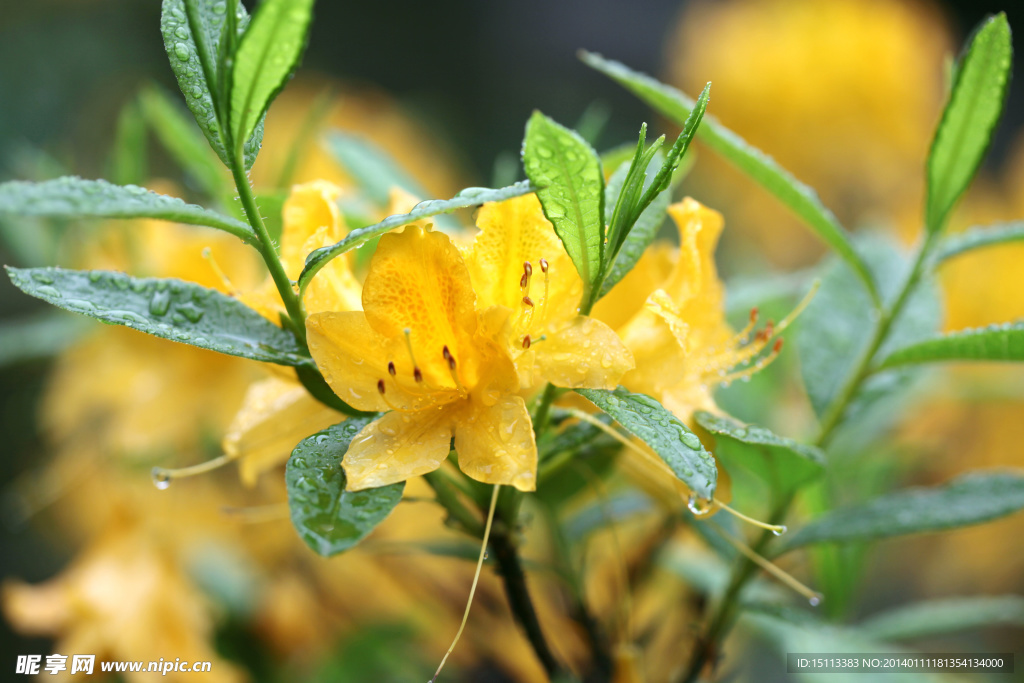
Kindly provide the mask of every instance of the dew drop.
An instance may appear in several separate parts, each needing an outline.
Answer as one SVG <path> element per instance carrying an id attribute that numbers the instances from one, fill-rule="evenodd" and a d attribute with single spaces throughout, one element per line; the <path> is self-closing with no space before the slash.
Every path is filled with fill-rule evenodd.
<path id="1" fill-rule="evenodd" d="M 155 487 L 160 490 L 165 490 L 169 488 L 171 481 L 171 476 L 165 469 L 158 467 L 153 467 L 151 474 L 152 480 Z"/>
<path id="2" fill-rule="evenodd" d="M 183 62 L 189 61 L 190 53 L 187 45 L 183 43 L 176 43 L 174 49 L 175 54 L 178 59 Z"/>
<path id="3" fill-rule="evenodd" d="M 778 528 L 772 529 L 772 533 L 776 536 L 780 536 L 787 532 L 788 528 L 784 525 L 779 525 Z"/>
<path id="4" fill-rule="evenodd" d="M 187 40 L 189 36 L 188 31 L 183 27 L 178 27 L 174 32 L 177 37 L 181 40 Z"/>
<path id="5" fill-rule="evenodd" d="M 711 506 L 706 503 L 708 502 L 700 500 L 695 494 L 691 494 L 688 499 L 687 506 L 690 511 L 696 516 L 703 516 L 708 514 L 711 510 Z"/>
<path id="6" fill-rule="evenodd" d="M 701 443 L 698 437 L 691 433 L 684 433 L 681 437 L 681 441 L 690 449 L 696 450 L 701 448 Z"/>
<path id="7" fill-rule="evenodd" d="M 809 603 L 812 607 L 816 607 L 821 604 L 822 598 L 820 595 L 814 595 L 809 598 Z"/>

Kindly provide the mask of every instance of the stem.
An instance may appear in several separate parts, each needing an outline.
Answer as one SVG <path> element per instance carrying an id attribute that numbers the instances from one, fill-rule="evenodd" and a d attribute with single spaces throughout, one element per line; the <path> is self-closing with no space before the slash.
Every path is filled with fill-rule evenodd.
<path id="1" fill-rule="evenodd" d="M 239 154 L 231 166 L 233 178 L 246 216 L 259 239 L 259 249 L 284 304 L 289 318 L 292 331 L 304 346 L 306 342 L 305 323 L 305 313 L 280 260 L 256 204 L 252 188 L 244 171 L 244 163 Z"/>
<path id="2" fill-rule="evenodd" d="M 564 679 L 567 672 L 554 656 L 548 644 L 541 627 L 528 588 L 516 546 L 508 535 L 507 524 L 492 534 L 491 545 L 498 571 L 503 580 L 509 605 L 516 619 L 523 628 L 528 639 L 550 680 L 555 681 Z"/>
<path id="3" fill-rule="evenodd" d="M 552 384 L 548 384 L 536 409 L 533 419 L 533 424 L 535 437 L 539 437 L 546 427 L 550 414 L 552 404 L 558 392 L 558 388 Z"/>
<path id="4" fill-rule="evenodd" d="M 735 567 L 731 580 L 706 630 L 699 638 L 686 673 L 678 680 L 687 683 L 694 683 L 707 663 L 715 659 L 719 648 L 719 641 L 724 640 L 740 607 L 738 599 L 746 585 L 756 572 L 758 566 L 745 555 Z M 780 523 L 785 517 L 792 499 L 787 496 L 769 518 L 773 524 Z M 752 549 L 757 555 L 763 555 L 766 548 L 774 536 L 772 532 L 764 531 Z"/>
<path id="5" fill-rule="evenodd" d="M 872 361 L 891 331 L 892 326 L 904 307 L 923 273 L 925 265 L 939 233 L 935 231 L 927 236 L 919 248 L 912 266 L 897 297 L 891 307 L 883 309 L 870 341 L 861 355 L 848 379 L 822 418 L 819 434 L 813 443 L 820 447 L 826 446 L 839 425 L 850 402 L 856 395 L 864 381 L 873 372 Z M 756 564 L 745 557 L 735 567 L 730 583 L 707 628 L 698 643 L 686 673 L 679 681 L 689 683 L 696 681 L 701 671 L 717 652 L 721 641 L 725 638 L 740 607 L 738 599 L 743 589 L 756 572 Z M 779 523 L 785 516 L 792 501 L 791 496 L 783 501 L 771 517 L 771 523 Z M 765 531 L 752 549 L 761 556 L 774 535 Z"/>

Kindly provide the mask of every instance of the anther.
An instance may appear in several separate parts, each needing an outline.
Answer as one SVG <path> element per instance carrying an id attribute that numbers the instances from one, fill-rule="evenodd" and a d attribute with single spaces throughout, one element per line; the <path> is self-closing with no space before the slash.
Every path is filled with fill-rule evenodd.
<path id="1" fill-rule="evenodd" d="M 386 393 L 386 389 L 384 379 L 379 379 L 377 385 L 377 389 L 380 394 L 383 395 Z"/>
<path id="2" fill-rule="evenodd" d="M 525 350 L 530 348 L 531 344 L 531 339 L 530 335 L 526 335 L 523 339 L 522 344 L 523 349 Z"/>
<path id="3" fill-rule="evenodd" d="M 547 260 L 543 258 L 542 258 L 540 259 L 539 260 L 539 264 L 543 273 L 547 273 L 548 271 L 549 265 Z"/>
<path id="4" fill-rule="evenodd" d="M 416 361 L 411 341 L 411 328 L 404 328 L 404 334 L 407 350 L 413 365 L 413 371 L 414 379 L 417 383 L 421 383 L 423 380 L 423 375 Z"/>
<path id="5" fill-rule="evenodd" d="M 783 337 L 776 340 L 772 352 L 776 354 L 780 352 L 783 346 L 784 341 Z"/>
<path id="6" fill-rule="evenodd" d="M 413 373 L 415 382 L 418 383 L 423 383 L 423 376 L 421 371 L 418 367 L 414 367 Z"/>
<path id="7" fill-rule="evenodd" d="M 394 363 L 389 361 L 388 366 L 388 370 L 389 374 L 393 377 L 396 376 L 397 372 Z"/>
<path id="8" fill-rule="evenodd" d="M 749 320 L 750 324 L 752 325 L 756 324 L 759 315 L 759 311 L 758 307 L 752 307 L 750 311 Z"/>
<path id="9" fill-rule="evenodd" d="M 524 296 L 522 300 L 523 304 L 529 307 L 534 307 L 534 303 L 530 297 L 528 296 Z"/>

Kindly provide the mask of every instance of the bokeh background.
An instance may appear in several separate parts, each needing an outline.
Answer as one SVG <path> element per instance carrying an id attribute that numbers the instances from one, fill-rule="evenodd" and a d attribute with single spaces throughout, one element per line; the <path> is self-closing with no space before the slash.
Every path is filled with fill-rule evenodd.
<path id="1" fill-rule="evenodd" d="M 949 59 L 977 22 L 990 12 L 1006 10 L 1012 27 L 1024 28 L 1024 8 L 1019 3 L 879 0 L 728 0 L 724 2 L 573 0 L 362 2 L 319 1 L 309 50 L 296 82 L 268 120 L 267 154 L 257 162 L 256 173 L 274 165 L 273 145 L 286 146 L 315 95 L 330 84 L 339 99 L 333 121 L 366 133 L 398 158 L 435 196 L 448 196 L 461 187 L 512 181 L 524 123 L 534 107 L 570 126 L 579 122 L 597 132 L 595 145 L 602 150 L 630 140 L 643 120 L 664 131 L 668 128 L 632 96 L 576 60 L 576 49 L 591 49 L 695 93 L 707 79 L 713 81 L 710 112 L 813 186 L 847 226 L 882 230 L 908 244 L 915 238 L 922 200 L 923 159 L 944 98 L 944 74 Z M 106 175 L 120 109 L 149 83 L 177 93 L 159 34 L 159 3 L 155 0 L 0 0 L 0 179 L 47 177 L 70 171 L 88 178 Z M 133 516 L 156 495 L 143 465 L 120 475 L 133 492 L 117 512 L 108 511 L 111 481 L 78 485 L 75 467 L 64 468 L 59 498 L 71 498 L 70 513 L 48 502 L 29 519 L 20 513 L 21 490 L 34 487 L 54 457 L 54 415 L 71 419 L 60 403 L 88 405 L 108 381 L 86 371 L 108 360 L 80 349 L 72 359 L 34 359 L 0 366 L 0 486 L 5 523 L 0 524 L 0 575 L 34 585 L 58 575 L 81 550 L 88 524 L 71 518 L 96 510 L 105 519 Z M 386 605 L 354 606 L 335 599 L 336 611 L 307 620 L 301 606 L 315 607 L 319 598 L 300 583 L 310 559 L 264 563 L 264 577 L 234 574 L 232 556 L 268 534 L 229 525 L 224 534 L 250 536 L 239 547 L 219 546 L 222 562 L 203 586 L 221 607 L 211 623 L 175 617 L 213 631 L 221 657 L 240 662 L 259 680 L 280 680 L 288 657 L 317 662 L 293 670 L 323 681 L 341 664 L 375 656 L 360 638 L 402 649 L 412 636 L 399 615 L 417 591 Z M 873 472 L 910 471 L 908 481 L 941 481 L 967 468 L 1023 464 L 1024 393 L 1019 373 L 956 370 L 930 386 L 939 387 L 896 432 L 891 450 Z M 1024 526 L 1012 519 L 982 528 L 884 546 L 871 560 L 865 585 L 850 609 L 867 614 L 909 593 L 924 595 L 1024 591 L 1024 555 L 1015 542 Z M 727 228 L 719 256 L 724 277 L 738 282 L 777 272 L 802 272 L 822 256 L 820 246 L 767 196 L 698 147 L 698 164 L 685 181 L 684 190 L 725 213 Z M 952 329 L 1024 317 L 1024 250 L 1012 246 L 961 259 L 944 274 L 946 326 Z M 983 174 L 954 219 L 954 229 L 1024 216 L 1024 89 L 1016 82 Z M 765 382 L 732 389 L 722 401 L 788 434 L 810 429 L 806 409 L 771 411 L 757 398 Z M 50 652 L 52 639 L 0 619 L 0 667 L 23 653 Z M 480 664 L 466 663 L 466 680 L 528 679 L 537 672 L 508 663 L 515 655 L 491 651 Z M 197 382 L 216 376 L 227 421 L 248 380 L 202 366 L 192 369 Z M 43 309 L 1 278 L 0 320 L 16 321 Z M 185 182 L 167 154 L 154 142 L 150 148 L 151 176 Z M 232 592 L 254 592 L 260 581 L 273 583 L 271 605 L 232 607 Z M 153 398 L 154 423 L 181 420 L 210 411 L 173 415 L 182 404 L 165 395 Z M 447 564 L 437 569 L 436 583 L 458 604 L 466 575 L 461 564 L 454 580 L 444 583 Z M 417 564 L 402 559 L 385 585 L 363 587 L 387 596 Z M 359 584 L 355 574 L 376 571 L 372 561 L 362 559 L 333 590 L 342 593 Z M 497 606 L 492 627 L 511 642 L 518 636 Z M 284 581 L 268 580 L 283 565 L 304 567 Z M 287 545 L 288 524 L 276 524 L 272 543 Z M 59 610 L 58 602 L 35 594 L 34 608 Z M 166 515 L 180 526 L 189 518 L 171 502 Z M 176 578 L 153 568 L 155 585 L 172 586 Z M 430 606 L 415 609 L 414 625 L 431 621 Z M 304 636 L 317 643 L 309 656 L 293 643 Z M 997 631 L 982 636 L 1013 644 L 1013 632 Z M 0 262 L 17 263 L 17 255 L 0 243 Z M 166 519 L 148 532 L 176 534 Z M 140 357 L 167 359 L 161 346 Z M 427 641 L 428 660 L 445 645 Z M 1019 41 L 1015 73 L 1023 71 Z M 269 654 L 252 643 L 272 642 Z M 125 421 L 127 432 L 144 422 Z"/>

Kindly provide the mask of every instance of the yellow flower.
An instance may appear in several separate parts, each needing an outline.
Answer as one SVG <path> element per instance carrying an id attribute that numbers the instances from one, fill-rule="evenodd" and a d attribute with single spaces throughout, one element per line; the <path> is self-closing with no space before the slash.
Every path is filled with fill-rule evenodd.
<path id="1" fill-rule="evenodd" d="M 636 368 L 623 377 L 623 384 L 630 390 L 654 396 L 682 420 L 689 421 L 695 410 L 717 411 L 712 394 L 712 387 L 758 370 L 773 358 L 777 348 L 746 370 L 734 370 L 758 356 L 765 348 L 771 335 L 770 327 L 751 338 L 755 315 L 749 326 L 736 335 L 726 322 L 723 314 L 724 292 L 714 262 L 714 253 L 723 225 L 722 215 L 688 198 L 669 207 L 669 213 L 680 231 L 680 246 L 677 250 L 658 243 L 648 250 L 637 265 L 595 308 L 595 316 L 616 324 L 620 335 L 636 359 Z"/>
<path id="2" fill-rule="evenodd" d="M 571 260 L 544 214 L 536 195 L 531 194 L 502 202 L 487 204 L 480 211 L 477 224 L 481 231 L 466 252 L 466 261 L 480 309 L 487 310 L 497 307 L 511 313 L 504 335 L 504 341 L 516 364 L 522 388 L 529 389 L 544 381 L 566 388 L 596 388 L 615 389 L 622 375 L 634 367 L 632 355 L 612 329 L 601 321 L 579 314 L 578 310 L 583 284 Z"/>
<path id="3" fill-rule="evenodd" d="M 949 29 L 935 3 L 913 0 L 733 0 L 689 3 L 668 43 L 668 80 L 694 94 L 709 80 L 714 81 L 714 113 L 723 123 L 766 152 L 821 194 L 826 205 L 847 225 L 890 218 L 902 206 L 913 208 L 902 228 L 918 231 L 923 191 L 922 165 L 944 99 L 942 69 L 944 58 L 954 50 Z M 822 249 L 798 221 L 743 176 L 709 153 L 699 161 L 702 172 L 694 175 L 703 194 L 725 207 L 731 224 L 755 239 L 758 253 L 787 266 L 810 262 Z"/>
<path id="4" fill-rule="evenodd" d="M 348 231 L 337 205 L 340 188 L 324 181 L 314 181 L 293 187 L 282 209 L 282 232 L 280 242 L 280 257 L 286 273 L 294 282 L 303 269 L 306 255 L 315 249 L 335 243 L 347 235 Z M 351 253 L 330 261 L 309 284 L 303 300 L 308 312 L 316 312 L 326 310 L 358 310 L 360 303 L 360 287 L 352 273 L 349 260 Z M 245 303 L 277 324 L 285 308 L 272 279 L 268 277 L 261 286 L 251 293 L 243 293 L 239 296 Z"/>
<path id="5" fill-rule="evenodd" d="M 318 313 L 307 318 L 307 333 L 311 353 L 333 390 L 349 404 L 364 411 L 392 411 L 371 423 L 354 438 L 343 462 L 351 490 L 386 485 L 435 470 L 447 456 L 453 435 L 461 469 L 471 477 L 490 484 L 510 484 L 522 490 L 534 489 L 537 457 L 530 416 L 520 395 L 515 368 L 496 336 L 508 320 L 497 308 L 482 316 L 477 312 L 468 270 L 460 253 L 446 235 L 409 225 L 402 232 L 384 235 L 370 264 L 362 295 L 363 311 Z"/>

